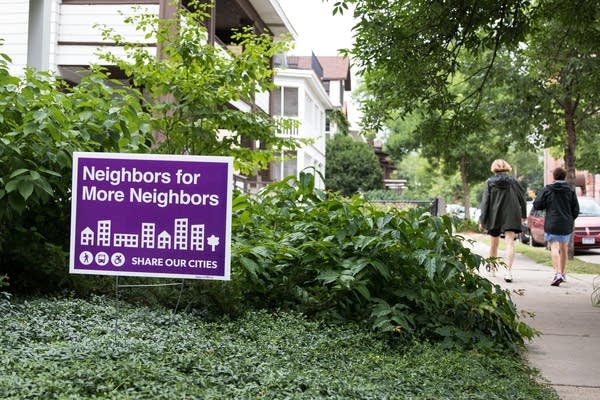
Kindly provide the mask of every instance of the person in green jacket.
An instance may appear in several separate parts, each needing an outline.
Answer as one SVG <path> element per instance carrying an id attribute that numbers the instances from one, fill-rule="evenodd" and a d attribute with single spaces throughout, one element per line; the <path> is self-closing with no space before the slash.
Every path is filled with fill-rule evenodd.
<path id="1" fill-rule="evenodd" d="M 507 283 L 513 281 L 512 270 L 515 252 L 515 239 L 517 234 L 521 232 L 522 223 L 526 216 L 526 205 L 524 191 L 516 179 L 509 174 L 512 170 L 510 164 L 502 159 L 495 159 L 490 167 L 494 175 L 486 181 L 482 201 L 480 207 L 481 212 L 480 219 L 480 229 L 488 234 L 491 240 L 489 258 L 497 258 L 500 238 L 504 234 L 506 247 L 505 252 L 505 262 L 507 269 L 504 279 Z M 495 276 L 495 266 L 488 265 L 491 276 Z"/>

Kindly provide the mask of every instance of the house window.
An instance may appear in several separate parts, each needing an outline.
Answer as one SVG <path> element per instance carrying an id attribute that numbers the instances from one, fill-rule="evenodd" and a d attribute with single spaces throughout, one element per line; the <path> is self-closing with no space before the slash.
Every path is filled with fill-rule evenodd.
<path id="1" fill-rule="evenodd" d="M 284 97 L 283 102 L 284 106 L 283 111 L 283 115 L 289 117 L 298 117 L 298 88 L 286 87 L 283 93 Z"/>
<path id="2" fill-rule="evenodd" d="M 271 176 L 274 181 L 279 181 L 284 178 L 288 176 L 297 176 L 298 169 L 297 166 L 297 156 L 296 152 L 289 152 L 282 154 L 284 158 L 270 164 L 271 172 Z"/>
<path id="3" fill-rule="evenodd" d="M 281 87 L 273 90 L 271 97 L 272 103 L 272 116 L 298 117 L 298 88 L 292 87 Z"/>

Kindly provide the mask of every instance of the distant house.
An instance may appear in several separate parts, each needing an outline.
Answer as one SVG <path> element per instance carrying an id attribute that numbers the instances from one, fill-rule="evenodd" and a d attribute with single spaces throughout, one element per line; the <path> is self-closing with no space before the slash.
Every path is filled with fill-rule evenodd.
<path id="1" fill-rule="evenodd" d="M 577 170 L 575 178 L 575 186 L 577 194 L 581 196 L 593 197 L 598 201 L 600 201 L 600 174 L 593 174 L 588 171 L 582 170 Z M 556 167 L 564 167 L 564 161 L 555 159 L 551 155 L 549 149 L 544 149 L 544 185 L 546 185 L 553 182 L 553 172 Z"/>
<path id="2" fill-rule="evenodd" d="M 332 104 L 333 108 L 342 112 L 348 118 L 348 104 L 344 93 L 351 90 L 351 77 L 350 62 L 348 58 L 336 56 L 315 56 L 314 54 L 310 56 L 287 56 L 287 68 L 308 69 L 313 69 L 319 78 Z M 326 136 L 328 138 L 335 134 L 339 129 L 331 119 L 327 118 L 325 126 Z"/>
<path id="3" fill-rule="evenodd" d="M 298 149 L 281 153 L 280 159 L 271 163 L 269 170 L 263 172 L 255 183 L 258 187 L 267 183 L 280 180 L 288 176 L 297 176 L 303 169 L 312 168 L 324 175 L 325 171 L 325 139 L 326 111 L 334 107 L 321 81 L 322 71 L 316 58 L 312 59 L 312 67 L 310 62 L 299 67 L 297 63 L 290 63 L 290 59 L 296 59 L 292 56 L 280 55 L 275 61 L 276 73 L 274 79 L 276 87 L 271 93 L 270 114 L 276 118 L 290 118 L 298 122 L 298 126 L 292 129 L 280 132 L 281 136 L 300 139 L 305 139 L 310 142 Z M 324 189 L 324 182 L 317 175 L 316 186 Z"/>

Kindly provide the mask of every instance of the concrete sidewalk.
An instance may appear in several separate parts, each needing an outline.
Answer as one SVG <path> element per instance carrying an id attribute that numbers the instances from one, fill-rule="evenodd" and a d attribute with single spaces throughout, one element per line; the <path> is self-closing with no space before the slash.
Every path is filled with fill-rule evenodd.
<path id="1" fill-rule="evenodd" d="M 541 374 L 556 391 L 562 400 L 600 400 L 600 307 L 592 306 L 591 298 L 595 275 L 579 274 L 570 274 L 567 267 L 567 281 L 558 287 L 549 286 L 554 272 L 550 267 L 536 263 L 523 255 L 517 253 L 513 268 L 513 283 L 507 283 L 503 281 L 504 270 L 497 271 L 496 277 L 488 277 L 491 281 L 509 290 L 513 301 L 519 310 L 523 312 L 523 321 L 543 333 L 527 344 L 527 357 L 531 366 L 540 370 Z M 485 243 L 477 242 L 469 246 L 474 253 L 487 257 L 489 248 Z M 600 286 L 600 277 L 595 283 Z M 501 250 L 498 256 L 505 256 Z M 482 275 L 487 273 L 482 268 Z M 533 317 L 526 315 L 533 312 Z"/>

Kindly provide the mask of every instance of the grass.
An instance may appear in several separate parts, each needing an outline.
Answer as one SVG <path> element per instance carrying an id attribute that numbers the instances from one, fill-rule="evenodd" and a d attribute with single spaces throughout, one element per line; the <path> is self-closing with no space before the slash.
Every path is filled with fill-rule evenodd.
<path id="1" fill-rule="evenodd" d="M 515 248 L 516 252 L 524 255 L 539 264 L 547 266 L 551 269 L 552 265 L 550 252 L 544 247 L 534 247 L 523 243 L 517 240 Z M 600 274 L 600 264 L 589 263 L 575 257 L 567 262 L 567 272 L 572 273 L 591 274 L 596 275 Z M 470 233 L 469 236 L 477 237 L 478 240 L 489 245 L 490 241 L 487 235 Z M 499 248 L 502 250 L 505 248 L 504 239 L 501 239 Z"/>
<path id="2" fill-rule="evenodd" d="M 254 311 L 237 320 L 224 319 L 219 322 L 205 322 L 201 316 L 188 314 L 172 314 L 169 310 L 143 308 L 116 302 L 106 297 L 95 297 L 89 300 L 60 298 L 21 300 L 0 298 L 0 352 L 0 399 L 328 399 L 525 399 L 558 400 L 557 392 L 539 381 L 539 374 L 528 367 L 521 358 L 504 354 L 485 354 L 424 343 L 398 343 L 351 325 L 339 325 L 306 319 L 301 314 Z"/>

